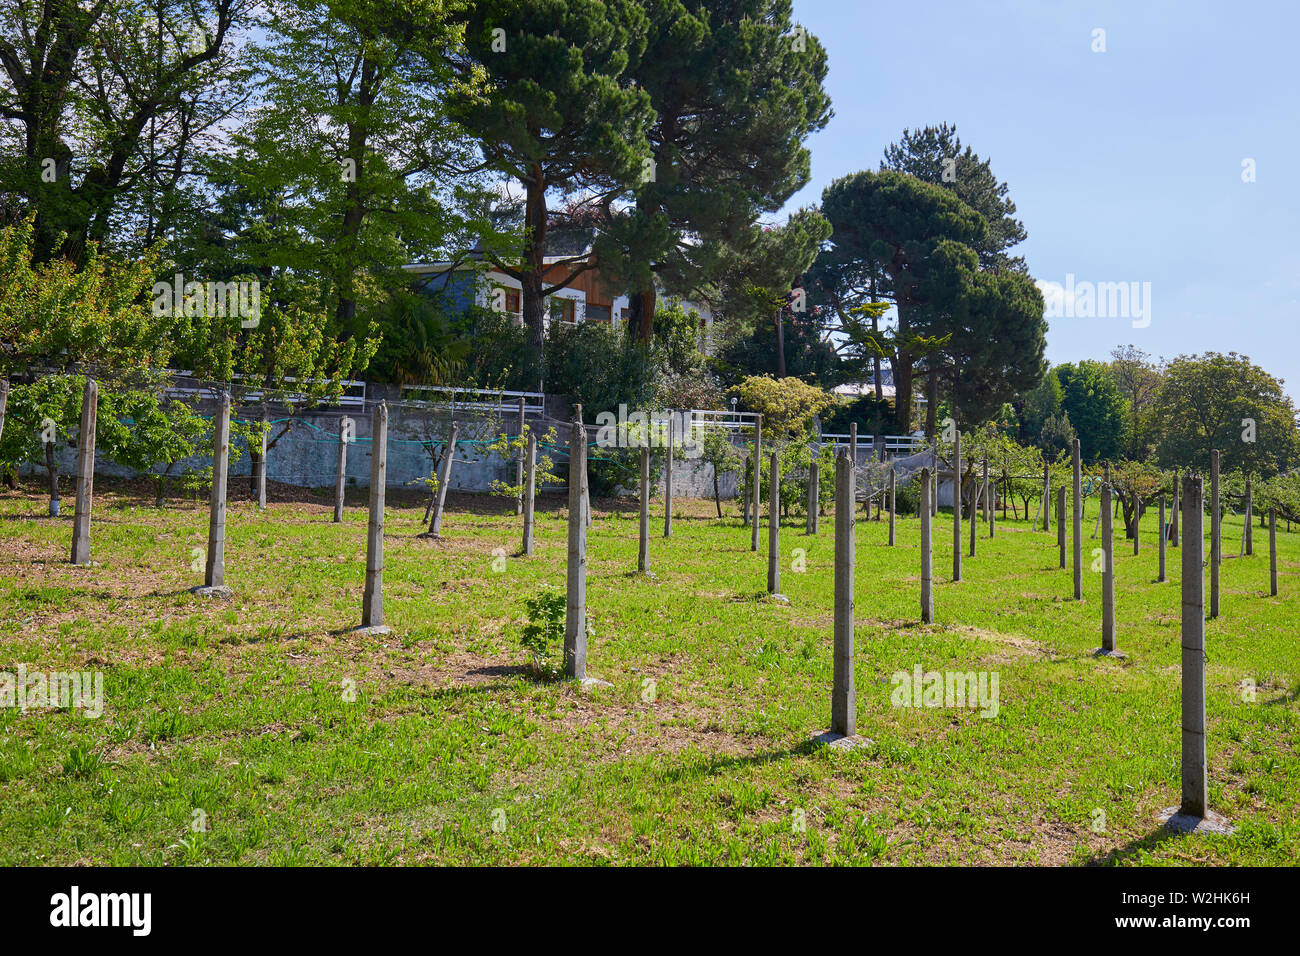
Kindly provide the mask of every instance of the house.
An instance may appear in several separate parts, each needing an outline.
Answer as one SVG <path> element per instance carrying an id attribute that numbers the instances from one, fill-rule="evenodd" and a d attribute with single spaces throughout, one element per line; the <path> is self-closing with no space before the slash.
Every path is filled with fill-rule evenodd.
<path id="1" fill-rule="evenodd" d="M 523 325 L 521 283 L 487 263 L 485 255 L 476 252 L 460 262 L 441 261 L 406 265 L 402 268 L 430 293 L 443 293 L 457 308 L 464 309 L 474 306 L 499 311 L 513 316 L 517 324 Z M 580 273 L 569 284 L 547 297 L 545 320 L 547 327 L 557 321 L 564 323 L 597 322 L 614 323 L 627 322 L 630 313 L 628 295 L 602 276 L 597 267 Z M 592 233 L 590 229 L 555 227 L 548 232 L 545 247 L 543 280 L 547 286 L 562 281 L 569 275 L 575 261 L 592 255 Z M 706 341 L 712 329 L 713 317 L 707 306 L 682 300 L 682 308 L 695 311 L 701 316 L 701 331 Z"/>

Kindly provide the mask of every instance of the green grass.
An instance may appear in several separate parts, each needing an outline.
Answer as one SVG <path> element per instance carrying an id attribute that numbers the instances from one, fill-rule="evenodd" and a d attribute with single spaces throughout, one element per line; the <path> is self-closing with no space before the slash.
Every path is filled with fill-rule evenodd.
<path id="1" fill-rule="evenodd" d="M 1072 602 L 1069 572 L 1057 569 L 1055 537 L 1008 520 L 964 562 L 964 581 L 951 584 L 951 517 L 937 523 L 935 625 L 918 624 L 919 522 L 900 518 L 898 547 L 886 547 L 886 523 L 858 522 L 856 668 L 858 730 L 874 744 L 848 753 L 809 743 L 830 721 L 833 523 L 808 538 L 795 518 L 782 531 L 784 606 L 766 601 L 766 528 L 756 555 L 738 518 L 711 519 L 712 502 L 684 504 L 666 542 L 656 504 L 649 579 L 636 574 L 636 513 L 600 501 L 590 537 L 588 595 L 593 624 L 588 671 L 613 686 L 589 689 L 531 679 L 519 640 L 526 596 L 564 581 L 565 515 L 558 498 L 541 502 L 536 556 L 519 557 L 519 520 L 487 498 L 454 500 L 441 543 L 420 539 L 422 502 L 394 497 L 386 516 L 385 637 L 358 636 L 367 516 L 355 501 L 339 526 L 322 500 L 255 508 L 232 502 L 226 563 L 234 600 L 212 604 L 187 593 L 201 578 L 190 549 L 207 544 L 203 505 L 150 506 L 149 497 L 104 484 L 95 505 L 92 568 L 67 565 L 71 518 L 48 519 L 35 487 L 0 496 L 0 670 L 102 670 L 106 710 L 96 721 L 74 711 L 0 709 L 0 864 L 390 863 L 883 864 L 961 863 L 1294 864 L 1300 860 L 1300 534 L 1279 534 L 1281 597 L 1268 597 L 1267 533 L 1255 529 L 1256 555 L 1224 562 L 1222 617 L 1207 624 L 1211 805 L 1237 825 L 1234 836 L 1165 837 L 1156 815 L 1179 801 L 1179 549 L 1169 551 L 1170 582 L 1156 584 L 1156 519 L 1149 517 L 1137 558 L 1126 541 L 1116 543 L 1118 644 L 1127 660 L 1099 660 L 1101 576 L 1086 569 L 1096 542 L 1085 539 L 1085 601 Z M 990 720 L 972 710 L 891 707 L 891 672 L 923 670 L 997 671 L 1000 713 Z M 1236 555 L 1241 524 L 1227 523 L 1224 551 Z M 795 548 L 806 549 L 806 572 L 791 571 Z M 494 549 L 505 549 L 504 571 L 493 571 Z"/>

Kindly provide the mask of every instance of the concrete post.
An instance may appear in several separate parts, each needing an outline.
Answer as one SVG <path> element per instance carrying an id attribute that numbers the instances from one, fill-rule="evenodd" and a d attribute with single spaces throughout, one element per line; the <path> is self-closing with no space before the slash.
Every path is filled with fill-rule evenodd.
<path id="1" fill-rule="evenodd" d="M 809 536 L 818 534 L 819 510 L 819 465 L 820 449 L 817 445 L 812 447 L 810 455 L 806 532 Z"/>
<path id="2" fill-rule="evenodd" d="M 1214 448 L 1211 452 L 1210 472 L 1211 476 L 1211 514 L 1210 601 L 1209 618 L 1214 619 L 1219 616 L 1220 604 L 1221 525 L 1219 484 L 1220 472 L 1220 451 Z"/>
<path id="3" fill-rule="evenodd" d="M 934 496 L 929 468 L 923 468 L 921 472 L 921 496 L 920 501 L 921 535 L 921 620 L 925 623 L 933 623 L 932 566 L 932 526 L 931 505 Z"/>
<path id="4" fill-rule="evenodd" d="M 255 488 L 258 510 L 265 510 L 267 503 L 267 458 L 269 451 L 269 434 L 270 426 L 268 413 L 264 408 L 261 418 L 261 436 L 259 440 L 260 452 L 256 462 Z"/>
<path id="5" fill-rule="evenodd" d="M 979 505 L 983 512 L 983 518 L 986 524 L 989 524 L 991 509 L 990 500 L 991 496 L 989 482 L 988 460 L 985 456 L 982 460 L 982 473 L 981 492 Z"/>
<path id="6" fill-rule="evenodd" d="M 564 643 L 565 673 L 568 678 L 582 680 L 586 678 L 587 634 L 586 625 L 586 526 L 583 492 L 586 482 L 586 447 L 585 430 L 580 422 L 575 422 L 571 428 L 568 510 L 568 548 L 565 638 Z"/>
<path id="7" fill-rule="evenodd" d="M 665 489 L 664 538 L 671 538 L 672 532 L 673 492 L 674 428 L 675 414 L 670 414 L 668 424 L 668 440 L 666 453 L 665 476 Z"/>
<path id="8" fill-rule="evenodd" d="M 1253 555 L 1253 507 L 1252 484 L 1251 479 L 1247 477 L 1245 483 L 1245 513 L 1244 517 L 1245 539 L 1245 552 L 1247 556 Z"/>
<path id="9" fill-rule="evenodd" d="M 229 437 L 231 398 L 229 392 L 222 392 L 214 418 L 213 461 L 212 481 L 210 493 L 210 517 L 204 588 L 216 589 L 225 587 L 225 569 L 224 554 L 226 538 L 226 510 L 229 452 Z"/>
<path id="10" fill-rule="evenodd" d="M 1082 515 L 1081 460 L 1080 441 L 1076 438 L 1072 443 L 1073 494 L 1072 509 L 1072 518 L 1073 548 L 1072 552 L 1073 568 L 1073 591 L 1075 600 L 1082 600 Z"/>
<path id="11" fill-rule="evenodd" d="M 93 379 L 87 378 L 83 393 L 83 402 L 78 440 L 76 504 L 70 560 L 73 565 L 90 564 L 90 532 L 93 497 L 97 418 L 98 385 Z"/>
<path id="12" fill-rule="evenodd" d="M 889 546 L 894 546 L 896 542 L 896 471 L 891 461 L 888 482 L 889 510 L 889 531 L 888 542 Z"/>
<path id="13" fill-rule="evenodd" d="M 8 399 L 10 391 L 10 383 L 8 374 L 0 375 L 0 438 L 3 438 L 3 432 Z"/>
<path id="14" fill-rule="evenodd" d="M 643 573 L 649 571 L 648 543 L 649 535 L 650 470 L 650 450 L 647 443 L 640 450 L 639 517 L 639 535 L 638 570 Z"/>
<path id="15" fill-rule="evenodd" d="M 1140 552 L 1140 542 L 1141 522 L 1144 511 L 1144 504 L 1135 491 L 1134 496 L 1133 539 L 1133 554 L 1137 556 Z"/>
<path id="16" fill-rule="evenodd" d="M 1174 475 L 1173 496 L 1170 520 L 1170 546 L 1179 547 L 1179 524 L 1180 502 L 1179 472 L 1176 468 Z"/>
<path id="17" fill-rule="evenodd" d="M 439 535 L 447 491 L 450 483 L 450 477 L 455 456 L 458 428 L 457 421 L 451 421 L 448 438 L 439 470 L 435 506 L 428 534 L 435 536 Z"/>
<path id="18" fill-rule="evenodd" d="M 751 551 L 757 553 L 759 549 L 759 529 L 760 497 L 762 414 L 756 416 L 752 466 L 753 486 L 751 490 L 751 511 L 752 515 L 751 536 Z"/>
<path id="19" fill-rule="evenodd" d="M 525 479 L 523 495 L 523 551 L 525 555 L 533 555 L 535 547 L 535 505 L 537 442 L 536 434 L 530 431 L 528 435 L 525 456 Z"/>
<path id="20" fill-rule="evenodd" d="M 339 430 L 333 523 L 340 523 L 343 517 L 346 481 L 347 455 L 347 446 L 353 437 L 353 420 L 346 416 L 342 416 L 339 421 Z"/>
<path id="21" fill-rule="evenodd" d="M 1067 566 L 1066 504 L 1066 489 L 1063 484 L 1057 491 L 1056 511 L 1057 515 L 1057 540 L 1059 555 L 1059 567 L 1064 570 Z"/>
<path id="22" fill-rule="evenodd" d="M 835 561 L 833 686 L 831 732 L 850 738 L 856 734 L 856 703 L 853 668 L 854 658 L 854 574 L 855 548 L 854 544 L 855 470 L 842 452 L 836 459 Z"/>
<path id="23" fill-rule="evenodd" d="M 952 487 L 953 509 L 953 545 L 952 582 L 961 582 L 962 563 L 961 546 L 962 524 L 962 480 L 961 435 L 959 429 L 955 428 Z"/>
<path id="24" fill-rule="evenodd" d="M 772 451 L 770 455 L 769 482 L 768 560 L 768 594 L 774 597 L 780 597 L 780 548 L 779 541 L 780 507 L 779 487 L 780 481 L 780 465 L 778 452 Z"/>
<path id="25" fill-rule="evenodd" d="M 1159 495 L 1159 520 L 1160 528 L 1158 554 L 1159 559 L 1158 582 L 1164 582 L 1167 577 L 1167 560 L 1166 556 L 1167 538 L 1165 531 L 1166 517 L 1164 493 Z"/>
<path id="26" fill-rule="evenodd" d="M 1102 619 L 1102 652 L 1110 656 L 1121 656 L 1116 651 L 1115 633 L 1114 580 L 1114 544 L 1112 498 L 1111 485 L 1108 483 L 1103 485 L 1101 492 L 1101 532 L 1103 540 Z"/>
<path id="27" fill-rule="evenodd" d="M 575 417 L 578 423 L 583 426 L 583 440 L 581 444 L 581 450 L 583 458 L 582 479 L 582 504 L 585 526 L 590 529 L 593 520 L 591 507 L 588 474 L 588 448 L 583 413 L 583 408 L 582 404 L 575 404 Z"/>
<path id="28" fill-rule="evenodd" d="M 1182 794 L 1181 813 L 1203 819 L 1208 811 L 1206 733 L 1205 638 L 1201 478 L 1189 477 L 1183 480 L 1181 492 L 1185 538 L 1182 557 L 1182 767 Z"/>
<path id="29" fill-rule="evenodd" d="M 1043 516 L 1043 523 L 1042 528 L 1045 532 L 1049 530 L 1051 495 L 1050 466 L 1045 463 L 1044 468 Z"/>
<path id="30" fill-rule="evenodd" d="M 972 501 L 969 522 L 969 556 L 974 558 L 977 554 L 977 521 L 981 507 L 985 507 L 984 502 L 985 496 L 982 488 L 977 489 L 973 488 Z"/>
<path id="31" fill-rule="evenodd" d="M 1268 513 L 1269 543 L 1270 571 L 1270 595 L 1275 597 L 1278 593 L 1278 574 L 1276 528 L 1276 507 L 1270 506 Z"/>
<path id="32" fill-rule="evenodd" d="M 387 630 L 383 622 L 383 599 L 382 594 L 384 559 L 383 541 L 387 454 L 388 410 L 385 402 L 373 406 L 371 435 L 372 441 L 371 449 L 370 494 L 367 542 L 367 562 L 361 628 Z"/>
<path id="33" fill-rule="evenodd" d="M 989 536 L 993 538 L 996 516 L 996 506 L 995 483 L 990 485 L 989 464 L 986 456 L 982 462 L 982 480 L 984 516 L 989 529 Z"/>

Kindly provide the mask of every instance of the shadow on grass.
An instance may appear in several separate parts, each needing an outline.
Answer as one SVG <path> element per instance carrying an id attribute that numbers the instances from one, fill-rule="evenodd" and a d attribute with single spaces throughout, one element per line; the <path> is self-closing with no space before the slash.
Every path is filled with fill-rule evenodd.
<path id="1" fill-rule="evenodd" d="M 1169 841 L 1177 838 L 1179 834 L 1164 826 L 1160 826 L 1150 833 L 1104 853 L 1094 854 L 1084 862 L 1084 866 L 1117 866 L 1128 862 L 1130 858 L 1144 852 L 1152 851 Z"/>

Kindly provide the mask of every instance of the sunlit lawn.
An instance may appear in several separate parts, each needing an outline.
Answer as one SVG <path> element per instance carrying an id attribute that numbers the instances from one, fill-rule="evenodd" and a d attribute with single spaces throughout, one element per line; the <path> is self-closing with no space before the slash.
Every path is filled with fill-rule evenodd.
<path id="1" fill-rule="evenodd" d="M 637 523 L 632 503 L 597 502 L 589 553 L 590 673 L 613 686 L 586 688 L 532 679 L 518 638 L 527 596 L 564 582 L 565 512 L 559 497 L 540 502 L 537 555 L 519 557 L 520 521 L 498 498 L 453 498 L 440 542 L 421 539 L 423 502 L 393 498 L 386 519 L 385 638 L 358 636 L 367 518 L 359 496 L 336 526 L 325 498 L 257 510 L 245 500 L 231 502 L 226 570 L 236 596 L 224 604 L 194 597 L 207 530 L 205 504 L 175 501 L 166 508 L 102 481 L 94 512 L 93 567 L 67 565 L 72 510 L 50 520 L 35 485 L 0 496 L 0 670 L 103 670 L 106 710 L 97 721 L 72 711 L 0 709 L 0 863 L 1084 863 L 1296 863 L 1300 858 L 1300 534 L 1280 534 L 1281 596 L 1268 598 L 1267 531 L 1255 528 L 1255 556 L 1224 561 L 1222 617 L 1207 624 L 1211 804 L 1238 827 L 1234 836 L 1166 838 L 1156 818 L 1179 797 L 1179 549 L 1169 550 L 1169 582 L 1156 584 L 1157 531 L 1149 515 L 1138 557 L 1125 540 L 1116 542 L 1118 644 L 1127 660 L 1099 660 L 1101 576 L 1085 568 L 1085 601 L 1071 601 L 1070 571 L 1058 570 L 1055 535 L 1003 520 L 951 584 L 951 517 L 937 522 L 935 625 L 919 625 L 919 522 L 900 517 L 898 547 L 886 547 L 886 522 L 858 523 L 856 665 L 858 725 L 872 745 L 844 752 L 809 743 L 830 722 L 833 522 L 809 538 L 798 515 L 781 532 L 784 605 L 765 601 L 767 532 L 757 555 L 733 509 L 719 522 L 709 501 L 681 504 L 668 541 L 655 502 L 650 577 L 636 575 Z M 991 720 L 970 709 L 891 707 L 891 673 L 922 669 L 997 672 L 1000 713 Z M 1225 526 L 1225 553 L 1236 556 L 1240 522 Z M 796 549 L 806 549 L 806 572 L 795 572 Z"/>

